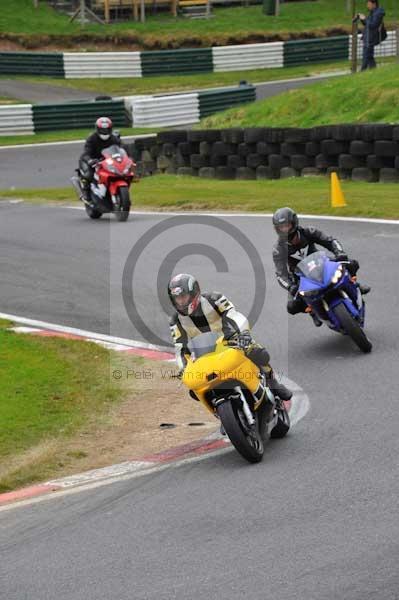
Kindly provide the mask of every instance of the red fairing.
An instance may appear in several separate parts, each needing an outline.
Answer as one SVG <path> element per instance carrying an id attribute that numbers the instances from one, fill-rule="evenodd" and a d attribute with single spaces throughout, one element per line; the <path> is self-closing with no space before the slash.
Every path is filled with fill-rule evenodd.
<path id="1" fill-rule="evenodd" d="M 96 170 L 97 180 L 99 184 L 104 184 L 111 195 L 116 195 L 118 189 L 125 186 L 129 187 L 135 175 L 135 169 L 136 165 L 132 159 L 127 154 L 124 150 L 119 148 L 117 152 L 115 146 L 111 148 L 104 150 L 103 153 L 104 158 L 96 165 Z"/>

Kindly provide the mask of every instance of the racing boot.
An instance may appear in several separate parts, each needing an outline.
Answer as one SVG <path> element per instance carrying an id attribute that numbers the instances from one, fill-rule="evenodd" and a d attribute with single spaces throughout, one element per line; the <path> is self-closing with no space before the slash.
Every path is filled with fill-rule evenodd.
<path id="1" fill-rule="evenodd" d="M 362 284 L 358 284 L 359 292 L 360 290 L 361 295 L 365 295 L 369 293 L 371 289 L 371 287 L 367 285 Z"/>
<path id="2" fill-rule="evenodd" d="M 308 306 L 305 310 L 305 312 L 309 314 L 311 317 L 315 326 L 318 327 L 322 326 L 322 322 L 313 310 L 309 307 Z"/>
<path id="3" fill-rule="evenodd" d="M 356 275 L 355 275 L 351 277 L 351 279 L 352 283 L 356 284 L 361 294 L 361 295 L 365 295 L 369 293 L 371 289 L 371 287 L 370 286 L 358 283 Z"/>
<path id="4" fill-rule="evenodd" d="M 277 396 L 282 400 L 287 401 L 291 399 L 293 394 L 291 390 L 290 390 L 280 382 L 279 383 L 276 379 L 273 371 L 270 367 L 270 370 L 266 370 L 266 377 L 268 386 L 275 396 Z"/>
<path id="5" fill-rule="evenodd" d="M 83 178 L 80 180 L 81 186 L 81 200 L 86 204 L 91 204 L 90 189 L 90 185 L 89 181 Z"/>

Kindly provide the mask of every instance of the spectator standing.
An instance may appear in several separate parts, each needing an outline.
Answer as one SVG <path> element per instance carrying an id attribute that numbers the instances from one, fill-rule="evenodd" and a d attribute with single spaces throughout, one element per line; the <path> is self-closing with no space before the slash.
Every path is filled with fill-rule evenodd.
<path id="1" fill-rule="evenodd" d="M 385 13 L 384 9 L 379 6 L 379 0 L 367 0 L 367 7 L 369 11 L 369 15 L 367 17 L 363 14 L 359 14 L 358 17 L 364 26 L 363 37 L 363 57 L 361 70 L 363 71 L 367 69 L 375 68 L 376 64 L 374 56 L 375 46 L 381 42 L 380 33 Z"/>

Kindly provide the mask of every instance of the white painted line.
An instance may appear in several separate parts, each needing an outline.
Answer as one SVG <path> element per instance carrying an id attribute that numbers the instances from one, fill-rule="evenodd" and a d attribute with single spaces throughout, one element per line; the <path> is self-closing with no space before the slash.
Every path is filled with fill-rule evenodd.
<path id="1" fill-rule="evenodd" d="M 24 148 L 52 147 L 77 144 L 81 145 L 85 143 L 85 138 L 80 140 L 61 141 L 53 142 L 46 142 L 40 143 L 40 142 L 28 144 L 17 144 L 4 146 L 0 146 L 0 151 L 4 150 Z M 130 140 L 134 141 L 136 139 L 151 137 L 157 133 L 150 133 L 148 134 L 144 134 L 124 136 L 122 135 L 123 140 L 130 141 Z"/>
<path id="2" fill-rule="evenodd" d="M 157 351 L 163 351 L 173 353 L 170 347 L 162 348 L 162 347 L 144 342 L 88 331 L 77 328 L 56 324 L 46 322 L 39 320 L 31 319 L 15 315 L 0 312 L 0 318 L 23 324 L 28 326 L 70 334 L 85 338 L 90 338 L 93 340 L 101 341 L 131 347 Z"/>
<path id="3" fill-rule="evenodd" d="M 130 214 L 135 215 L 176 216 L 187 216 L 191 215 L 196 216 L 207 216 L 235 218 L 272 218 L 273 213 L 241 213 L 237 212 L 233 213 L 223 212 L 206 212 L 184 211 L 159 211 L 143 210 L 141 211 L 130 211 Z M 351 222 L 399 225 L 399 220 L 389 219 L 339 216 L 327 215 L 315 215 L 298 213 L 299 217 L 304 219 L 319 220 L 346 221 Z M 81 210 L 85 210 L 83 206 L 61 206 L 52 208 Z"/>

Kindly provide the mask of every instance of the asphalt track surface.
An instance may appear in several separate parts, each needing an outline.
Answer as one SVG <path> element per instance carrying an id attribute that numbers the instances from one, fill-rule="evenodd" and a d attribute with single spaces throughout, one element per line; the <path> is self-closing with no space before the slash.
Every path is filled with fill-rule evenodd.
<path id="1" fill-rule="evenodd" d="M 250 467 L 233 450 L 209 457 L 203 461 L 86 491 L 0 512 L 1 591 L 7 600 L 84 600 L 171 600 L 236 600 L 244 598 L 294 600 L 397 600 L 399 587 L 397 498 L 399 493 L 398 454 L 397 366 L 399 318 L 397 309 L 399 232 L 398 225 L 319 220 L 307 221 L 339 236 L 352 256 L 360 259 L 362 278 L 374 287 L 368 298 L 367 331 L 374 344 L 373 354 L 363 356 L 349 340 L 324 328 L 316 329 L 307 316 L 287 317 L 284 294 L 273 278 L 271 247 L 274 236 L 269 218 L 237 216 L 223 219 L 257 244 L 267 276 L 266 301 L 253 331 L 269 347 L 274 365 L 299 384 L 310 397 L 311 409 L 285 439 L 268 445 L 263 462 Z M 124 225 L 108 219 L 92 223 L 81 210 L 0 203 L 1 311 L 126 337 L 141 337 L 126 315 L 121 298 L 121 273 L 128 253 L 139 238 L 169 217 L 149 214 L 135 215 Z M 166 257 L 163 269 L 194 271 L 206 289 L 221 289 L 246 313 L 254 298 L 254 275 L 245 251 L 236 243 L 239 237 L 201 223 L 199 217 L 191 216 L 193 222 L 170 228 L 148 243 L 139 261 L 133 283 L 139 313 L 157 336 L 167 336 L 166 319 L 156 295 L 158 271 Z M 225 256 L 228 270 L 217 269 L 203 247 L 193 246 L 197 254 L 180 260 L 176 247 L 205 243 Z"/>

